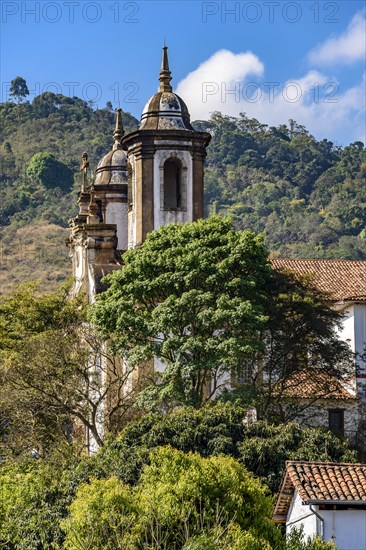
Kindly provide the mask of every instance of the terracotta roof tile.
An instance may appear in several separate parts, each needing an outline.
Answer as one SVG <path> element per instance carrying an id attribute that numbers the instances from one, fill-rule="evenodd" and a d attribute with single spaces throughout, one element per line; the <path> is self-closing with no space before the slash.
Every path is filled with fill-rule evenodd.
<path id="1" fill-rule="evenodd" d="M 284 475 L 275 508 L 274 517 L 275 521 L 282 521 L 286 519 L 290 504 L 295 490 L 299 493 L 300 497 L 305 504 L 343 502 L 349 505 L 355 505 L 366 502 L 366 464 L 287 461 Z"/>
<path id="2" fill-rule="evenodd" d="M 289 259 L 282 258 L 275 258 L 270 260 L 274 269 L 279 270 L 293 271 L 296 275 L 309 275 L 313 277 L 314 284 L 321 290 L 329 294 L 337 301 L 366 301 L 366 261 L 340 260 Z"/>
<path id="3" fill-rule="evenodd" d="M 347 400 L 356 400 L 355 396 L 343 386 L 341 382 L 334 377 L 322 372 L 308 369 L 310 370 L 296 372 L 290 377 L 281 383 L 281 381 L 278 382 L 278 389 L 274 388 L 274 392 L 279 394 L 285 398 L 308 399 L 324 399 Z"/>

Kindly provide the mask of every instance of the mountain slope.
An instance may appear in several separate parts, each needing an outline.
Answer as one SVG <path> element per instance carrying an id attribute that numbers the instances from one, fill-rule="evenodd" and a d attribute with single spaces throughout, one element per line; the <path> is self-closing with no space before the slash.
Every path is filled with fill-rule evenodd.
<path id="1" fill-rule="evenodd" d="M 363 144 L 358 142 L 342 148 L 327 140 L 317 141 L 306 129 L 291 119 L 287 125 L 269 127 L 242 114 L 238 119 L 214 113 L 209 121 L 195 121 L 196 129 L 212 132 L 212 140 L 208 150 L 205 184 L 206 213 L 215 212 L 232 215 L 238 228 L 264 232 L 268 246 L 274 256 L 366 259 L 366 154 Z M 0 292 L 8 292 L 18 282 L 33 279 L 42 279 L 44 288 L 51 289 L 71 275 L 71 265 L 65 243 L 68 220 L 76 213 L 77 193 L 81 185 L 80 162 L 84 149 L 88 152 L 92 172 L 101 157 L 112 148 L 115 113 L 109 108 L 95 111 L 79 98 L 70 98 L 48 92 L 35 98 L 32 103 L 0 103 L 0 213 L 1 265 Z M 126 133 L 136 128 L 139 121 L 125 112 L 123 118 Z"/>

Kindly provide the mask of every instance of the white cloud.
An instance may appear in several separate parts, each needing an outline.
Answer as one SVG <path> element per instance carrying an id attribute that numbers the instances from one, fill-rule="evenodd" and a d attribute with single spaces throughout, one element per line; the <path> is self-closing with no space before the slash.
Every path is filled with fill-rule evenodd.
<path id="1" fill-rule="evenodd" d="M 251 52 L 235 54 L 227 50 L 219 50 L 186 77 L 178 83 L 177 93 L 183 97 L 189 98 L 189 103 L 192 116 L 198 118 L 196 114 L 200 113 L 202 101 L 208 106 L 210 98 L 218 91 L 220 96 L 226 89 L 226 96 L 230 95 L 229 90 L 234 88 L 239 83 L 245 80 L 249 75 L 258 76 L 263 75 L 264 67 L 258 57 Z M 210 111 L 205 110 L 206 113 L 216 109 L 210 108 Z"/>
<path id="2" fill-rule="evenodd" d="M 318 138 L 325 138 L 345 144 L 355 140 L 365 141 L 365 80 L 352 88 L 342 91 L 337 81 L 320 72 L 312 70 L 298 79 L 291 79 L 286 82 L 269 83 L 264 77 L 264 65 L 257 56 L 250 52 L 235 54 L 226 50 L 221 50 L 213 55 L 178 84 L 177 91 L 188 105 L 192 120 L 208 119 L 213 111 L 219 111 L 226 115 L 236 116 L 242 111 L 268 125 L 278 125 L 286 122 L 291 118 L 306 126 L 308 130 Z"/>
<path id="3" fill-rule="evenodd" d="M 310 62 L 316 65 L 345 64 L 349 64 L 364 59 L 366 54 L 366 24 L 365 9 L 355 14 L 347 28 L 343 33 L 338 36 L 329 39 L 312 49 L 309 53 L 308 58 Z"/>

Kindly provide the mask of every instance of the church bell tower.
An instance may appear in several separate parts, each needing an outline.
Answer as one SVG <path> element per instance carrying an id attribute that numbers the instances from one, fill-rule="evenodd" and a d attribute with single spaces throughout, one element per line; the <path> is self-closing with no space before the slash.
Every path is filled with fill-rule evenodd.
<path id="1" fill-rule="evenodd" d="M 122 148 L 121 141 L 124 133 L 122 123 L 122 110 L 117 108 L 113 148 L 99 161 L 95 175 L 95 180 L 88 182 L 88 155 L 84 152 L 81 168 L 83 174 L 81 191 L 78 198 L 79 210 L 78 215 L 70 221 L 71 232 L 67 242 L 73 262 L 73 271 L 74 285 L 72 293 L 75 295 L 84 291 L 88 297 L 89 303 L 93 303 L 97 294 L 106 288 L 101 281 L 105 275 L 116 269 L 120 268 L 119 258 L 122 252 L 127 251 L 127 218 L 128 214 L 127 199 L 127 157 Z"/>
<path id="2" fill-rule="evenodd" d="M 170 83 L 172 79 L 168 60 L 167 47 L 163 47 L 163 52 L 158 91 L 147 103 L 142 114 L 139 130 L 126 135 L 122 140 L 122 146 L 127 154 L 128 178 L 128 249 L 140 246 L 151 231 L 172 222 L 191 222 L 203 217 L 204 209 L 203 187 L 204 169 L 204 160 L 206 156 L 206 149 L 211 137 L 209 133 L 195 131 L 191 125 L 189 112 L 183 100 L 174 92 Z"/>

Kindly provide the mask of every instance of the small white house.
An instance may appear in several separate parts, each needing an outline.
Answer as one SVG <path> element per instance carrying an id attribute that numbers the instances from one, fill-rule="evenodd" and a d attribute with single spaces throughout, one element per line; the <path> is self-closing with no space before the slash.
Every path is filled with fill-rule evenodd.
<path id="1" fill-rule="evenodd" d="M 337 550 L 366 550 L 366 464 L 333 463 L 288 461 L 286 467 L 277 499 L 274 514 L 274 520 L 279 523 L 286 523 L 286 534 L 290 533 L 292 529 L 303 527 L 305 537 L 317 535 L 324 541 L 332 541 L 336 544 Z"/>

